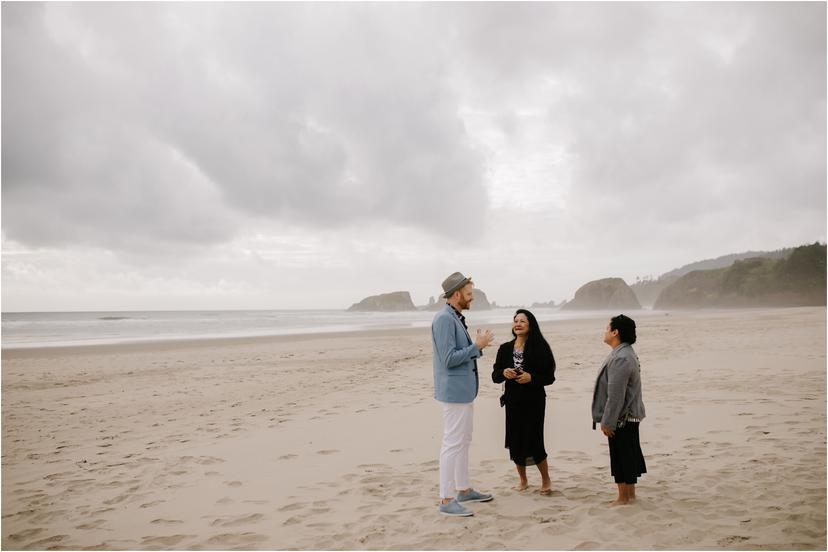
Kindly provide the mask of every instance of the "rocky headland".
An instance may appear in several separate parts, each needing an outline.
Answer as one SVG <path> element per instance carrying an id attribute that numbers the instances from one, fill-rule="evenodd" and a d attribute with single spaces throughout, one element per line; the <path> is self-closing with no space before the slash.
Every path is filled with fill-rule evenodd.
<path id="1" fill-rule="evenodd" d="M 759 257 L 736 261 L 730 267 L 711 270 L 697 270 L 684 275 L 661 291 L 654 305 L 654 309 L 690 309 L 712 307 L 817 306 L 826 304 L 826 245 L 816 243 L 794 249 L 788 257 L 779 259 Z"/>
<path id="2" fill-rule="evenodd" d="M 652 307 L 662 291 L 682 277 L 694 271 L 706 271 L 727 268 L 733 265 L 737 261 L 760 257 L 774 259 L 781 259 L 788 258 L 795 248 L 791 247 L 772 251 L 751 251 L 726 255 L 715 258 L 694 262 L 668 272 L 654 279 L 650 276 L 639 279 L 631 286 L 641 304 L 646 307 Z"/>

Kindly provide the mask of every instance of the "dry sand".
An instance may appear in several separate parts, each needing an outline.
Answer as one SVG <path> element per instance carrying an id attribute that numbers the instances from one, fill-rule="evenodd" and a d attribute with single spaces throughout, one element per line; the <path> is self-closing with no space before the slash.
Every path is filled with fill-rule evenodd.
<path id="1" fill-rule="evenodd" d="M 557 382 L 548 389 L 546 440 L 555 494 L 540 496 L 538 472 L 530 472 L 530 491 L 513 492 L 516 476 L 503 445 L 504 424 L 497 386 L 489 378 L 494 349 L 481 360 L 481 392 L 475 404 L 475 428 L 471 462 L 474 487 L 497 495 L 493 502 L 475 505 L 473 518 L 447 518 L 437 515 L 440 409 L 432 397 L 431 348 L 428 329 L 351 334 L 88 348 L 3 351 L 2 367 L 2 545 L 3 549 L 822 549 L 826 548 L 826 308 L 638 314 L 646 418 L 640 429 L 649 471 L 639 482 L 637 505 L 607 508 L 614 494 L 605 439 L 591 428 L 589 409 L 594 378 L 608 349 L 602 342 L 604 318 L 542 324 L 558 361 Z M 499 343 L 510 338 L 507 324 L 494 327 Z"/>

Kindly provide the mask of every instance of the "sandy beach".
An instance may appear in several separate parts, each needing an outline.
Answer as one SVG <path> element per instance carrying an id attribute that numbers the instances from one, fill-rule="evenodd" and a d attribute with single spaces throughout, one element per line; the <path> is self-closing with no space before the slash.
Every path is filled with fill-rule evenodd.
<path id="1" fill-rule="evenodd" d="M 601 342 L 606 318 L 541 323 L 558 361 L 557 380 L 548 390 L 546 445 L 555 493 L 538 495 L 539 475 L 530 469 L 530 490 L 512 491 L 517 476 L 503 445 L 504 421 L 490 373 L 496 347 L 488 350 L 480 363 L 481 391 L 476 403 L 471 462 L 474 487 L 497 495 L 493 502 L 474 505 L 474 518 L 444 518 L 437 513 L 440 410 L 433 398 L 430 333 L 427 328 L 380 332 L 93 347 L 4 350 L 2 361 L 2 548 L 17 549 L 826 549 L 826 308 L 630 313 L 636 319 L 647 417 L 640 426 L 649 472 L 640 480 L 636 505 L 607 508 L 614 495 L 605 438 L 591 428 L 589 409 L 595 375 L 609 349 Z M 498 344 L 511 338 L 508 321 L 492 327 Z"/>

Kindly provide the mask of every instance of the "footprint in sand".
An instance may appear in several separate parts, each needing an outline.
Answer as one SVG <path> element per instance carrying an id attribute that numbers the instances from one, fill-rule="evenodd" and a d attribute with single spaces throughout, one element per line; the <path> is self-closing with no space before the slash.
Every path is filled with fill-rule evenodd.
<path id="1" fill-rule="evenodd" d="M 176 534 L 178 535 L 162 536 L 151 536 L 143 537 L 141 544 L 150 548 L 159 548 L 164 547 L 173 548 L 183 540 L 193 537 L 193 535 L 188 535 Z"/>
<path id="2" fill-rule="evenodd" d="M 66 476 L 73 475 L 69 472 L 60 472 L 62 473 L 58 473 L 50 474 L 44 477 L 44 479 L 51 481 L 62 479 L 66 477 Z"/>
<path id="3" fill-rule="evenodd" d="M 283 525 L 292 525 L 296 524 L 301 523 L 302 519 L 298 516 L 294 516 L 289 518 L 283 522 Z"/>
<path id="4" fill-rule="evenodd" d="M 287 460 L 292 459 L 297 457 L 297 455 L 295 454 L 285 454 L 287 455 L 283 455 L 278 458 L 280 460 Z"/>
<path id="5" fill-rule="evenodd" d="M 139 486 L 133 486 L 123 493 L 111 499 L 103 501 L 104 504 L 109 505 L 113 505 L 118 504 L 132 497 L 134 492 L 138 490 Z"/>
<path id="6" fill-rule="evenodd" d="M 109 507 L 105 508 L 102 508 L 91 512 L 92 515 L 96 515 L 105 513 L 113 511 L 115 511 L 115 508 Z M 158 501 L 158 503 L 159 503 L 164 501 Z"/>
<path id="7" fill-rule="evenodd" d="M 23 546 L 28 549 L 45 550 L 50 549 L 50 547 L 56 547 L 60 545 L 58 544 L 69 536 L 67 535 L 56 535 L 51 537 L 50 537 L 29 543 Z"/>
<path id="8" fill-rule="evenodd" d="M 242 482 L 238 481 L 225 481 L 224 484 L 231 487 L 238 487 L 242 486 Z"/>
<path id="9" fill-rule="evenodd" d="M 364 477 L 359 481 L 363 484 L 370 484 L 377 483 L 381 484 L 387 481 L 387 477 L 380 475 L 370 476 Z"/>
<path id="10" fill-rule="evenodd" d="M 316 530 L 324 530 L 334 526 L 334 524 L 333 523 L 325 522 L 317 522 L 315 523 L 308 523 L 307 526 L 308 528 L 312 528 Z"/>
<path id="11" fill-rule="evenodd" d="M 154 520 L 150 522 L 153 524 L 167 525 L 184 523 L 183 522 L 182 520 L 171 520 L 160 518 Z"/>
<path id="12" fill-rule="evenodd" d="M 230 527 L 254 523 L 255 523 L 265 518 L 262 514 L 255 513 L 251 514 L 215 519 L 209 525 L 213 527 L 219 526 L 224 527 Z"/>
<path id="13" fill-rule="evenodd" d="M 305 503 L 297 502 L 298 503 L 293 503 L 283 506 L 278 509 L 280 511 L 294 511 L 303 508 L 305 505 Z"/>
<path id="14" fill-rule="evenodd" d="M 207 547 L 212 548 L 229 549 L 232 547 L 236 548 L 249 549 L 249 544 L 266 541 L 268 539 L 265 535 L 249 532 L 243 533 L 227 533 L 214 536 L 206 541 Z"/>
<path id="15" fill-rule="evenodd" d="M 316 514 L 321 514 L 326 513 L 331 511 L 331 508 L 323 507 L 316 507 L 312 509 L 311 508 L 311 513 Z"/>
<path id="16" fill-rule="evenodd" d="M 100 520 L 95 520 L 89 523 L 82 524 L 75 527 L 76 529 L 85 530 L 96 529 L 102 526 L 107 521 L 99 519 Z"/>
<path id="17" fill-rule="evenodd" d="M 729 536 L 725 538 L 721 539 L 717 542 L 718 545 L 724 547 L 734 544 L 740 543 L 746 541 L 750 539 L 750 537 L 747 537 L 735 535 L 733 536 Z"/>
<path id="18" fill-rule="evenodd" d="M 32 538 L 44 531 L 44 528 L 32 528 L 13 534 L 9 535 L 9 539 L 13 541 L 20 541 Z"/>
<path id="19" fill-rule="evenodd" d="M 366 470 L 364 471 L 373 471 L 378 468 L 382 469 L 383 468 L 388 468 L 388 465 L 384 464 L 361 464 L 356 467 L 361 468 Z"/>
<path id="20" fill-rule="evenodd" d="M 218 457 L 206 456 L 197 457 L 189 456 L 184 456 L 179 458 L 180 463 L 184 463 L 193 462 L 202 465 L 210 465 L 218 463 L 223 463 L 226 461 Z"/>
<path id="21" fill-rule="evenodd" d="M 340 452 L 339 450 L 333 449 L 323 449 L 325 450 L 321 450 L 317 451 L 317 454 L 326 455 L 332 454 Z"/>

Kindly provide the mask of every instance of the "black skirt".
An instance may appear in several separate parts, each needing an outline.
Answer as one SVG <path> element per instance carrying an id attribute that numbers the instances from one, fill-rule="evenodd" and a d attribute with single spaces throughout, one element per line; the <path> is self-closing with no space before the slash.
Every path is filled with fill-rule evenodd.
<path id="1" fill-rule="evenodd" d="M 616 483 L 621 483 L 633 485 L 637 483 L 637 478 L 646 472 L 646 466 L 640 444 L 639 431 L 639 422 L 627 422 L 623 428 L 616 429 L 613 437 L 608 438 L 610 455 L 611 471 Z"/>
<path id="2" fill-rule="evenodd" d="M 546 396 L 539 393 L 507 393 L 505 408 L 506 420 L 505 446 L 510 452 L 510 457 L 515 464 L 523 466 L 534 465 L 543 462 L 547 457 L 544 445 L 544 425 Z"/>

